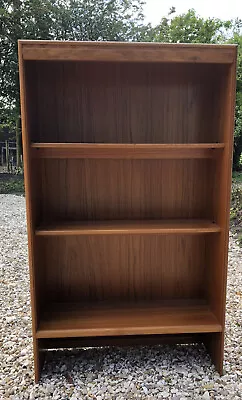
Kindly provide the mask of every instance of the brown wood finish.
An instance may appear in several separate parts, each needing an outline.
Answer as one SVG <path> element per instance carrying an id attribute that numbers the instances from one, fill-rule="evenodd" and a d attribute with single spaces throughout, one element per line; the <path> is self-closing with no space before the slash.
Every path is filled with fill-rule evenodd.
<path id="1" fill-rule="evenodd" d="M 217 370 L 222 376 L 223 372 L 223 368 L 224 348 L 224 337 L 225 335 L 224 328 L 221 324 L 222 330 L 221 332 L 208 334 L 204 339 L 203 341 Z"/>
<path id="2" fill-rule="evenodd" d="M 75 346 L 86 343 L 103 345 L 124 344 L 161 343 L 168 340 L 187 343 L 201 341 L 205 343 L 218 371 L 222 374 L 230 192 L 236 60 L 236 46 L 126 43 L 19 41 L 20 84 L 29 249 L 30 278 L 35 366 L 35 378 L 38 382 L 45 353 L 43 349 Z"/>
<path id="3" fill-rule="evenodd" d="M 164 306 L 154 301 L 154 303 L 145 303 L 109 304 L 101 304 L 96 305 L 88 304 L 54 304 L 50 305 L 49 309 L 44 313 L 36 334 L 38 338 L 56 338 L 67 337 L 90 336 L 108 336 L 150 334 L 168 334 L 191 333 L 220 332 L 222 328 L 218 323 L 216 319 L 207 306 L 181 306 L 180 303 L 176 306 Z"/>
<path id="4" fill-rule="evenodd" d="M 90 144 L 68 143 L 33 143 L 31 146 L 31 158 L 65 158 L 87 158 L 118 159 L 181 159 L 204 158 L 215 158 L 219 156 L 224 148 L 224 143 L 192 144 L 112 144 Z"/>
<path id="5" fill-rule="evenodd" d="M 227 274 L 228 245 L 229 235 L 230 199 L 231 177 L 232 165 L 233 143 L 234 112 L 236 76 L 236 63 L 234 63 L 228 71 L 224 85 L 224 96 L 219 100 L 224 103 L 223 107 L 225 111 L 225 117 L 223 128 L 223 132 L 224 142 L 226 143 L 223 155 L 219 158 L 215 169 L 216 173 L 214 198 L 216 219 L 219 225 L 223 228 L 222 233 L 217 239 L 213 237 L 213 250 L 211 256 L 214 267 L 208 272 L 208 296 L 212 309 L 224 329 L 221 334 L 211 335 L 211 339 L 206 341 L 207 346 L 217 370 L 222 374 L 223 370 L 224 339 L 225 323 L 226 290 Z"/>
<path id="6" fill-rule="evenodd" d="M 148 63 L 135 64 L 112 62 L 108 63 L 88 62 L 72 62 L 30 61 L 26 63 L 27 83 L 31 89 L 28 94 L 31 107 L 31 138 L 33 142 L 64 142 L 91 143 L 156 144 L 165 143 L 170 144 L 211 143 L 222 143 L 223 125 L 216 122 L 224 119 L 224 104 L 218 101 L 217 95 L 222 89 L 229 65 L 219 64 L 181 64 L 178 69 L 177 64 L 160 63 L 156 64 Z"/>
<path id="7" fill-rule="evenodd" d="M 119 301 L 173 299 L 204 299 L 206 292 L 206 279 L 205 270 L 212 267 L 207 254 L 211 238 L 215 234 L 197 235 L 169 235 L 126 235 L 115 234 L 111 235 L 101 235 L 59 236 L 37 237 L 42 247 L 42 260 L 45 277 L 45 300 L 51 303 L 57 301 L 62 302 L 71 300 L 75 302 L 88 301 Z"/>
<path id="8" fill-rule="evenodd" d="M 36 179 L 34 178 L 38 177 L 38 168 L 35 162 L 31 163 L 29 156 L 30 143 L 29 128 L 29 123 L 30 119 L 28 109 L 29 104 L 27 100 L 26 79 L 25 67 L 23 55 L 22 45 L 20 41 L 18 45 L 19 65 L 20 88 L 21 108 L 22 140 L 23 146 L 24 168 L 24 181 L 25 185 L 26 207 L 28 242 L 29 268 L 30 278 L 31 311 L 32 321 L 33 343 L 35 378 L 36 383 L 39 380 L 44 358 L 40 353 L 38 342 L 36 338 L 36 331 L 38 323 L 40 309 L 42 301 L 42 271 L 37 269 L 38 250 L 36 246 L 36 241 L 34 229 L 34 225 L 36 222 L 36 216 L 38 205 L 37 196 Z"/>
<path id="9" fill-rule="evenodd" d="M 118 220 L 129 219 L 133 220 L 152 219 L 204 219 L 213 221 L 213 200 L 211 196 L 213 192 L 214 166 L 215 160 L 210 159 L 168 160 L 150 160 L 70 159 L 40 159 L 41 177 L 39 192 L 40 197 L 39 218 L 39 223 L 82 220 Z"/>
<path id="10" fill-rule="evenodd" d="M 49 236 L 72 235 L 102 235 L 125 234 L 175 234 L 199 234 L 220 232 L 221 228 L 216 224 L 209 221 L 201 220 L 187 220 L 151 220 L 133 221 L 129 220 L 93 221 L 75 221 L 72 223 L 68 222 L 64 222 L 60 224 L 53 224 L 38 227 L 35 232 L 37 236 Z"/>
<path id="11" fill-rule="evenodd" d="M 72 42 L 28 41 L 21 41 L 23 48 L 23 58 L 26 60 L 59 60 L 100 61 L 140 62 L 151 62 L 202 63 L 215 63 L 230 64 L 235 61 L 235 55 L 233 46 L 229 45 L 220 46 L 192 44 L 184 44 L 178 45 L 174 44 L 146 43 L 121 43 L 117 46 L 116 42 L 82 42 L 82 46 L 77 42 Z"/>

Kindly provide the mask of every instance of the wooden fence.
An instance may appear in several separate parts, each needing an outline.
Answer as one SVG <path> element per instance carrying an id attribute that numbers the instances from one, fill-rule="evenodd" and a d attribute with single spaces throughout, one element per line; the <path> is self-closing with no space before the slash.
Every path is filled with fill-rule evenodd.
<path id="1" fill-rule="evenodd" d="M 18 167 L 17 162 L 17 151 L 16 142 L 7 140 L 4 142 L 0 142 L 0 148 L 1 158 L 0 160 L 1 166 L 6 168 L 8 172 L 12 172 Z M 22 156 L 20 156 L 21 160 L 21 166 L 22 164 Z"/>

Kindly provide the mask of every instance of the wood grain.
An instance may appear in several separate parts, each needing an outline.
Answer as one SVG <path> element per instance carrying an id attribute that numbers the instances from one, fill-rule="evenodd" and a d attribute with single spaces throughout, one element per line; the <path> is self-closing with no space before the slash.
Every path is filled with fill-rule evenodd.
<path id="1" fill-rule="evenodd" d="M 46 237 L 38 236 L 38 240 L 42 245 L 42 265 L 46 302 L 54 302 L 111 301 L 137 301 L 170 299 L 206 299 L 206 269 L 212 268 L 207 253 L 213 234 L 199 235 L 174 235 L 110 235 L 50 236 Z"/>
<path id="2" fill-rule="evenodd" d="M 130 303 L 126 304 L 103 304 L 99 305 L 87 304 L 58 304 L 50 305 L 49 309 L 43 314 L 36 334 L 38 338 L 54 338 L 84 336 L 104 336 L 148 334 L 161 334 L 215 332 L 221 332 L 221 327 L 216 319 L 207 306 L 164 306 L 156 302 L 150 304 L 146 303 L 134 304 Z"/>
<path id="3" fill-rule="evenodd" d="M 175 160 L 131 160 L 59 159 L 40 159 L 41 178 L 38 191 L 40 200 L 38 224 L 43 223 L 83 220 L 111 220 L 174 219 L 205 219 L 216 222 L 213 218 L 214 214 L 213 192 L 214 166 L 215 160 L 209 159 Z"/>
<path id="4" fill-rule="evenodd" d="M 102 235 L 125 234 L 165 234 L 163 235 L 172 234 L 199 234 L 220 232 L 221 228 L 217 224 L 204 220 L 187 220 L 149 220 L 133 221 L 129 220 L 105 221 L 82 221 L 66 222 L 41 226 L 36 229 L 35 234 L 38 236 L 49 236 L 72 235 Z"/>
<path id="5" fill-rule="evenodd" d="M 18 47 L 19 67 L 20 91 L 21 113 L 22 139 L 23 149 L 24 175 L 25 192 L 27 225 L 28 243 L 28 257 L 29 265 L 30 285 L 31 307 L 33 342 L 34 361 L 35 371 L 35 381 L 37 382 L 39 379 L 43 362 L 43 358 L 39 350 L 38 341 L 35 334 L 39 319 L 39 312 L 42 302 L 43 304 L 42 289 L 43 278 L 42 275 L 42 270 L 37 268 L 37 261 L 39 261 L 39 249 L 36 244 L 36 238 L 34 234 L 34 226 L 36 222 L 38 211 L 38 191 L 36 185 L 39 177 L 38 172 L 38 165 L 35 161 L 31 162 L 29 154 L 31 137 L 30 139 L 30 126 L 29 93 L 28 78 L 26 75 L 25 63 L 23 59 L 23 52 L 22 45 L 20 42 Z"/>
<path id="6" fill-rule="evenodd" d="M 230 198 L 231 188 L 232 166 L 233 142 L 234 116 L 236 76 L 236 63 L 234 63 L 228 71 L 224 82 L 223 95 L 220 96 L 220 100 L 225 111 L 225 116 L 222 127 L 223 139 L 226 145 L 223 153 L 215 164 L 215 171 L 216 177 L 214 181 L 214 185 L 215 189 L 214 194 L 214 213 L 216 220 L 222 228 L 222 233 L 216 238 L 211 238 L 212 244 L 210 257 L 211 261 L 214 266 L 207 274 L 208 278 L 208 296 L 211 308 L 221 324 L 223 328 L 222 334 L 212 335 L 208 338 L 207 345 L 212 359 L 217 369 L 222 375 L 223 369 L 224 342 L 225 324 L 226 291 L 227 281 L 228 246 L 229 234 L 230 212 Z"/>
<path id="7" fill-rule="evenodd" d="M 142 62 L 146 61 L 150 62 L 203 63 L 231 63 L 235 61 L 234 52 L 234 45 L 205 45 L 183 44 L 139 43 L 92 42 L 81 42 L 35 41 L 21 41 L 23 48 L 23 58 L 26 60 L 58 60 L 103 61 L 138 62 Z"/>
<path id="8" fill-rule="evenodd" d="M 216 333 L 212 333 L 206 334 L 203 341 L 210 355 L 211 359 L 214 364 L 216 369 L 219 373 L 221 375 L 223 375 L 223 368 L 224 348 L 224 337 L 225 335 L 224 328 L 221 324 L 222 330 L 223 331 Z"/>
<path id="9" fill-rule="evenodd" d="M 27 61 L 26 68 L 29 86 L 31 90 L 28 94 L 32 109 L 31 114 L 31 142 L 120 143 L 151 143 L 155 144 L 164 143 L 211 143 L 222 142 L 224 111 L 224 104 L 218 101 L 217 93 L 222 91 L 229 65 L 201 64 L 160 64 L 144 63 L 138 64 L 75 62 Z"/>
<path id="10" fill-rule="evenodd" d="M 91 144 L 69 143 L 33 143 L 31 146 L 31 158 L 80 158 L 123 159 L 182 159 L 205 158 L 214 158 L 219 156 L 224 148 L 224 143 L 180 144 Z"/>

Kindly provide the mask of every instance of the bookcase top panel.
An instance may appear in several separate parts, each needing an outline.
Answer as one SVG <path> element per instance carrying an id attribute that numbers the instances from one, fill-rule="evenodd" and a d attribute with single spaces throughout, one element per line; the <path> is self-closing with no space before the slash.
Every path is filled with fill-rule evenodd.
<path id="1" fill-rule="evenodd" d="M 105 61 L 110 62 L 114 61 L 125 62 L 168 62 L 191 63 L 215 63 L 230 64 L 235 62 L 237 45 L 218 45 L 196 44 L 178 44 L 156 43 L 136 43 L 114 42 L 94 42 L 63 41 L 19 40 L 19 51 L 24 60 L 46 60 L 87 61 Z"/>

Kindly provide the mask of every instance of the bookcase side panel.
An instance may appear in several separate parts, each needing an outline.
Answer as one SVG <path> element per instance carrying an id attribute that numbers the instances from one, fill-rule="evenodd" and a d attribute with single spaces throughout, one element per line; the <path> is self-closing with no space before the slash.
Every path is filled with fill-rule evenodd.
<path id="1" fill-rule="evenodd" d="M 214 164 L 214 192 L 213 190 L 214 214 L 215 220 L 223 230 L 218 238 L 213 238 L 214 242 L 213 251 L 211 255 L 213 267 L 210 271 L 209 275 L 210 279 L 209 292 L 210 302 L 214 312 L 222 325 L 224 326 L 226 288 L 228 249 L 229 229 L 230 207 L 231 184 L 232 168 L 233 142 L 234 117 L 235 95 L 235 86 L 236 80 L 235 69 L 235 65 L 232 65 L 224 83 L 224 89 L 223 98 L 225 114 L 224 118 L 223 135 L 225 143 L 225 147 L 223 152 Z"/>
<path id="2" fill-rule="evenodd" d="M 222 333 L 213 334 L 209 334 L 205 343 L 211 356 L 212 360 L 221 375 L 223 372 L 224 343 L 225 316 L 227 276 L 228 252 L 229 231 L 230 213 L 231 180 L 232 172 L 233 142 L 234 119 L 235 97 L 236 73 L 236 64 L 232 64 L 229 68 L 227 76 L 224 83 L 224 90 L 221 96 L 222 107 L 224 111 L 222 136 L 225 143 L 225 148 L 223 153 L 218 159 L 215 166 L 214 197 L 214 207 L 215 221 L 219 224 L 222 229 L 221 233 L 216 237 L 212 238 L 210 251 L 211 251 L 210 257 L 211 269 L 207 272 L 208 280 L 208 297 L 211 308 L 223 328 Z"/>
<path id="3" fill-rule="evenodd" d="M 38 381 L 42 364 L 41 363 L 41 357 L 37 339 L 36 338 L 36 332 L 38 324 L 40 312 L 40 305 L 43 298 L 42 288 L 41 290 L 42 282 L 40 276 L 42 273 L 41 269 L 37 268 L 37 265 L 40 265 L 38 256 L 40 255 L 36 242 L 35 233 L 35 227 L 38 210 L 38 197 L 37 184 L 39 176 L 38 166 L 36 162 L 32 162 L 30 155 L 30 141 L 29 130 L 30 122 L 32 119 L 30 102 L 34 99 L 31 100 L 28 92 L 29 88 L 26 77 L 26 65 L 22 57 L 22 46 L 19 42 L 19 66 L 20 88 L 21 112 L 22 134 L 24 169 L 25 195 L 26 201 L 27 230 L 28 236 L 28 250 L 29 262 L 30 284 L 31 306 L 33 341 L 34 357 L 35 371 L 35 380 Z"/>

